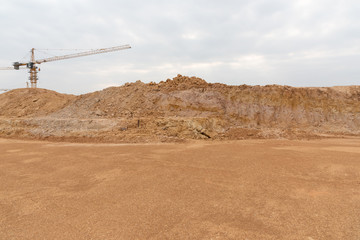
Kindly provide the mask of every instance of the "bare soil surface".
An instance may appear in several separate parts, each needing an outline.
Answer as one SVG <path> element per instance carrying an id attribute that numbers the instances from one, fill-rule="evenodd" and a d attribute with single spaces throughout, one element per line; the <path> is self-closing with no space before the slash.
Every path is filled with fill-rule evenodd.
<path id="1" fill-rule="evenodd" d="M 78 96 L 63 94 L 43 89 L 18 89 L 0 94 L 0 137 L 30 139 L 41 139 L 57 141 L 88 142 L 178 142 L 195 139 L 218 140 L 263 139 L 310 139 L 328 136 L 360 136 L 360 86 L 345 86 L 314 88 L 299 88 L 275 85 L 259 86 L 250 86 L 246 85 L 232 86 L 217 83 L 211 84 L 200 78 L 177 75 L 177 77 L 156 83 L 145 84 L 139 81 Z"/>
<path id="2" fill-rule="evenodd" d="M 180 144 L 89 144 L 42 142 L 0 139 L 0 239 L 12 240 L 21 239 L 164 239 L 298 239 L 306 240 L 335 239 L 360 240 L 360 138 L 303 141 L 277 140 L 251 140 L 212 142 L 199 141 Z"/>

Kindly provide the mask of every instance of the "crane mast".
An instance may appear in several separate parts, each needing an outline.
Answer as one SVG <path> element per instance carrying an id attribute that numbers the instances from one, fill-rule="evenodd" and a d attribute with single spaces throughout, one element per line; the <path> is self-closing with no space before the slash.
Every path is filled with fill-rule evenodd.
<path id="1" fill-rule="evenodd" d="M 37 88 L 37 83 L 38 79 L 37 72 L 38 74 L 38 69 L 37 65 L 48 62 L 63 60 L 73 58 L 86 56 L 104 53 L 118 51 L 128 49 L 132 47 L 129 45 L 123 45 L 121 46 L 112 47 L 108 48 L 104 48 L 88 51 L 77 53 L 58 56 L 36 60 L 35 57 L 35 48 L 32 48 L 31 51 L 30 61 L 26 63 L 16 62 L 13 63 L 13 67 L 0 68 L 0 70 L 10 70 L 12 69 L 19 70 L 21 66 L 26 66 L 29 70 L 30 75 L 29 78 L 31 88 Z"/>
<path id="2" fill-rule="evenodd" d="M 30 74 L 29 79 L 31 86 L 31 88 L 37 88 L 37 79 L 38 81 L 37 72 L 37 66 L 33 63 L 35 63 L 35 52 L 34 54 L 35 49 L 33 47 L 31 50 L 31 60 L 27 65 L 27 66 L 30 70 L 29 71 Z"/>

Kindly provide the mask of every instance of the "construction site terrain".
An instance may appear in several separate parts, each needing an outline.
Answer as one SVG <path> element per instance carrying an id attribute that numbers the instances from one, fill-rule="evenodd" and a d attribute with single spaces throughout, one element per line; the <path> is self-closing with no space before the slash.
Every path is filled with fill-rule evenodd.
<path id="1" fill-rule="evenodd" d="M 260 139 L 306 139 L 348 136 L 360 136 L 360 86 L 309 88 L 299 88 L 275 85 L 259 86 L 250 86 L 246 85 L 232 86 L 217 83 L 211 84 L 199 78 L 179 76 L 159 83 L 146 84 L 139 81 L 118 87 L 112 87 L 99 91 L 78 96 L 59 93 L 43 89 L 18 89 L 0 94 L 0 137 L 30 139 L 42 139 L 56 141 L 89 142 L 180 142 L 192 139 L 217 140 Z"/>
<path id="2" fill-rule="evenodd" d="M 0 239 L 12 240 L 55 239 L 109 239 L 240 239 L 329 240 L 336 239 L 356 240 L 360 238 L 360 86 L 316 88 L 299 88 L 275 85 L 259 86 L 211 84 L 199 78 L 179 76 L 162 82 L 145 84 L 139 81 L 78 96 L 59 93 L 43 89 L 16 89 L 0 95 Z"/>

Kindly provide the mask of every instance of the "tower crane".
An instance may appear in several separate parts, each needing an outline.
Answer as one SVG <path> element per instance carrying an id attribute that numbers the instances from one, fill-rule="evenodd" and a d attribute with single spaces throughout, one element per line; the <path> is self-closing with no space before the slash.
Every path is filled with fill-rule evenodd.
<path id="1" fill-rule="evenodd" d="M 39 65 L 43 63 L 56 61 L 61 60 L 92 55 L 123 50 L 131 48 L 131 46 L 129 45 L 121 45 L 123 46 L 118 46 L 114 47 L 97 49 L 78 53 L 64 55 L 60 56 L 56 56 L 42 59 L 35 59 L 35 48 L 32 48 L 30 52 L 31 52 L 30 61 L 28 62 L 15 62 L 13 63 L 13 67 L 6 67 L 0 68 L 0 70 L 19 70 L 21 66 L 24 66 L 29 69 L 29 73 L 30 73 L 29 79 L 31 86 L 31 88 L 35 88 L 37 87 L 38 75 L 37 77 L 38 70 L 38 66 L 36 65 Z"/>

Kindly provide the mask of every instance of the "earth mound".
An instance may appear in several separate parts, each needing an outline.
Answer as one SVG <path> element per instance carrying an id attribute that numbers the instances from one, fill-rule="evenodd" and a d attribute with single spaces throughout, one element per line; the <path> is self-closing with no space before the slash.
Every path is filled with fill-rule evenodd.
<path id="1" fill-rule="evenodd" d="M 35 117 L 44 116 L 57 111 L 61 109 L 76 97 L 73 95 L 61 94 L 54 91 L 43 89 L 37 89 L 25 88 L 23 89 L 17 89 L 1 94 L 0 95 L 0 117 L 8 117 L 12 118 L 17 117 Z"/>
<path id="2" fill-rule="evenodd" d="M 43 89 L 18 89 L 0 95 L 0 136 L 66 140 L 77 141 L 126 142 L 161 141 L 180 141 L 186 139 L 233 139 L 256 138 L 308 138 L 335 135 L 360 135 L 360 86 L 320 88 L 298 88 L 274 85 L 260 86 L 231 86 L 217 83 L 211 84 L 200 78 L 179 76 L 159 83 L 146 84 L 139 81 L 118 87 L 112 87 L 99 91 L 78 96 L 61 94 Z"/>

